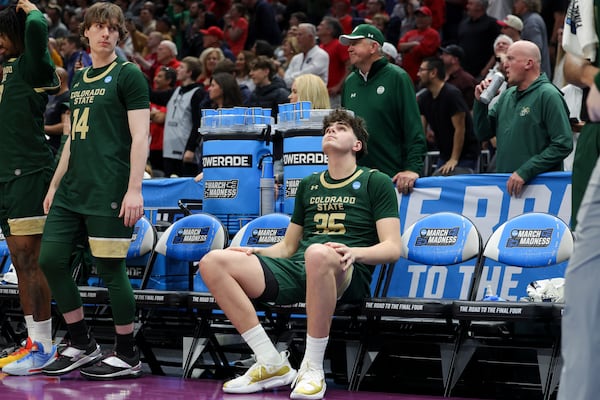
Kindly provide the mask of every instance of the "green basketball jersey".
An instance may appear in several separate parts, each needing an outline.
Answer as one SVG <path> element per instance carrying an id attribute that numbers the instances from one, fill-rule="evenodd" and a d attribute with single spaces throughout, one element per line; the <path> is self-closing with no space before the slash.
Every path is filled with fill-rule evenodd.
<path id="1" fill-rule="evenodd" d="M 131 110 L 149 108 L 149 92 L 147 83 L 138 67 L 130 63 L 117 60 L 102 68 L 88 67 L 76 73 L 72 81 L 70 98 L 71 120 L 71 137 L 69 167 L 62 179 L 54 201 L 67 209 L 86 215 L 107 216 L 118 216 L 122 200 L 127 190 L 129 180 L 131 137 L 127 112 Z"/>
<path id="2" fill-rule="evenodd" d="M 379 243 L 376 227 L 376 220 L 389 217 L 398 218 L 398 207 L 397 198 L 394 186 L 389 177 L 381 172 L 364 167 L 358 167 L 356 171 L 348 178 L 341 180 L 335 180 L 330 177 L 328 171 L 312 174 L 302 180 L 299 185 L 296 196 L 292 222 L 304 227 L 304 233 L 298 250 L 292 258 L 294 260 L 303 260 L 304 252 L 309 245 L 315 243 L 335 242 L 342 243 L 350 247 L 367 247 Z"/>
<path id="3" fill-rule="evenodd" d="M 3 64 L 2 82 L 0 84 L 0 154 L 0 182 L 6 182 L 21 176 L 33 173 L 46 168 L 50 169 L 54 167 L 52 151 L 45 141 L 43 116 L 48 99 L 47 91 L 56 90 L 60 85 L 47 49 L 48 38 L 46 21 L 41 12 L 34 10 L 27 15 L 25 31 L 25 52 L 17 58 L 10 59 Z"/>

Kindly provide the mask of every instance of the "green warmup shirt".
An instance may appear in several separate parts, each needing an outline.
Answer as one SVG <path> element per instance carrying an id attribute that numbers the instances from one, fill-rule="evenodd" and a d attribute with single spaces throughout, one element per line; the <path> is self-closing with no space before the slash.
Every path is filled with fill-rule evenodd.
<path id="1" fill-rule="evenodd" d="M 123 198 L 127 190 L 130 170 L 130 150 L 132 142 L 127 112 L 131 110 L 149 108 L 149 91 L 147 83 L 142 73 L 135 64 L 116 60 L 107 66 L 99 68 L 88 67 L 76 73 L 72 82 L 70 99 L 71 119 L 71 137 L 69 167 L 61 181 L 53 203 L 84 215 L 107 216 L 118 216 Z"/>

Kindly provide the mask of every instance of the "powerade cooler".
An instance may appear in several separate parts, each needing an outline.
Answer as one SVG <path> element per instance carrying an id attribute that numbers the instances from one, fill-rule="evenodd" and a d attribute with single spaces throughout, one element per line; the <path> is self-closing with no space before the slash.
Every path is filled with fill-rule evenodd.
<path id="1" fill-rule="evenodd" d="M 203 211 L 212 214 L 221 220 L 227 229 L 230 236 L 238 232 L 244 224 L 260 215 L 260 187 L 262 172 L 263 158 L 271 157 L 272 147 L 270 140 L 271 130 L 269 123 L 240 125 L 236 124 L 226 124 L 216 128 L 210 127 L 208 132 L 201 128 L 203 139 L 203 162 L 204 184 Z M 264 122 L 270 122 L 271 118 L 267 117 Z"/>
<path id="2" fill-rule="evenodd" d="M 310 110 L 310 102 L 297 102 L 299 103 L 284 104 L 280 105 L 279 119 L 276 131 L 283 137 L 283 169 L 284 201 L 283 212 L 291 215 L 293 212 L 297 188 L 301 180 L 312 173 L 324 171 L 327 167 L 327 157 L 322 151 L 322 134 L 323 118 L 333 110 Z"/>

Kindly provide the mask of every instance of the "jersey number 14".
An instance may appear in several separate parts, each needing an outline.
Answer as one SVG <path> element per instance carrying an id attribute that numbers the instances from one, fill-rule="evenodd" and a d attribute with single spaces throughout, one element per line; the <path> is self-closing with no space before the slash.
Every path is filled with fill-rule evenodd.
<path id="1" fill-rule="evenodd" d="M 89 120 L 89 107 L 86 107 L 82 109 L 75 109 L 72 116 L 71 127 L 71 140 L 76 140 L 76 135 L 78 132 L 80 140 L 85 140 L 89 129 L 88 118 Z"/>

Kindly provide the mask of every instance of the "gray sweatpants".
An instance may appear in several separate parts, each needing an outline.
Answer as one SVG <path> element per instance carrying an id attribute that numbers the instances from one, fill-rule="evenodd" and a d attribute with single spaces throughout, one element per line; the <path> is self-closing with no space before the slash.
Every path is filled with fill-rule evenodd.
<path id="1" fill-rule="evenodd" d="M 561 376 L 558 400 L 595 400 L 600 398 L 600 254 L 600 163 L 597 162 L 592 174 L 579 210 L 577 231 L 573 254 L 568 265 L 565 277 L 565 308 L 562 323 L 562 354 L 564 363 Z"/>

